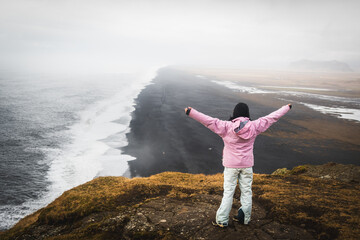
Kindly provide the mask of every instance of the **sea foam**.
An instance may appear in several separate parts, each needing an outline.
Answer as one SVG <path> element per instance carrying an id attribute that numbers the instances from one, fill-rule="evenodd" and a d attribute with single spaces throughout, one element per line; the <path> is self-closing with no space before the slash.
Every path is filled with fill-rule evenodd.
<path id="1" fill-rule="evenodd" d="M 80 121 L 69 128 L 68 133 L 72 137 L 72 141 L 62 149 L 62 153 L 55 156 L 50 166 L 47 179 L 51 183 L 49 186 L 48 196 L 44 196 L 51 201 L 65 191 L 71 188 L 84 183 L 98 176 L 105 176 L 110 175 L 117 176 L 121 176 L 125 174 L 128 168 L 128 163 L 133 157 L 123 154 L 120 148 L 127 145 L 126 133 L 130 131 L 129 126 L 131 119 L 131 113 L 134 109 L 134 100 L 140 92 L 155 76 L 155 71 L 147 71 L 146 74 L 137 77 L 136 81 L 127 82 L 122 91 L 107 99 L 103 100 L 91 105 L 85 110 L 79 113 Z"/>
<path id="2" fill-rule="evenodd" d="M 131 113 L 134 109 L 135 99 L 142 89 L 146 87 L 156 75 L 157 68 L 154 68 L 135 74 L 134 79 L 124 82 L 123 86 L 119 92 L 112 96 L 91 104 L 85 109 L 78 113 L 77 121 L 66 130 L 55 134 L 60 134 L 67 135 L 70 140 L 63 144 L 61 148 L 46 146 L 39 147 L 35 150 L 45 153 L 46 158 L 43 162 L 49 164 L 49 169 L 46 176 L 46 180 L 49 184 L 47 190 L 43 192 L 39 198 L 30 200 L 18 205 L 1 205 L 0 208 L 1 229 L 7 229 L 11 227 L 18 221 L 25 216 L 45 206 L 61 195 L 65 191 L 84 183 L 98 176 L 121 176 L 127 173 L 128 167 L 127 161 L 134 159 L 132 156 L 124 155 L 120 148 L 127 145 L 126 133 L 130 131 L 129 125 L 131 120 Z"/>

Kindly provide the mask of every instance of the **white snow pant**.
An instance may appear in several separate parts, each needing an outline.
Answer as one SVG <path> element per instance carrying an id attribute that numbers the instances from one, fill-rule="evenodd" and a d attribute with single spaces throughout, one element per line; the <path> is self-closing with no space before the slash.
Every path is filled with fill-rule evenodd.
<path id="1" fill-rule="evenodd" d="M 216 222 L 222 224 L 227 225 L 229 220 L 229 214 L 231 210 L 233 201 L 233 197 L 236 187 L 238 178 L 239 180 L 239 185 L 241 192 L 240 201 L 241 205 L 240 209 L 244 212 L 245 217 L 244 224 L 248 224 L 250 220 L 251 216 L 252 202 L 252 191 L 251 189 L 253 177 L 253 172 L 252 167 L 248 168 L 231 168 L 225 167 L 224 172 L 224 189 L 222 201 L 220 206 L 216 214 Z"/>

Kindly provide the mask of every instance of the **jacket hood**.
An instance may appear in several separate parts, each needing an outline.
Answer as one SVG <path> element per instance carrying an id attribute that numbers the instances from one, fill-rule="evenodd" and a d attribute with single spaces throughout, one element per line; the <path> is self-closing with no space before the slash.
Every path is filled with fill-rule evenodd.
<path id="1" fill-rule="evenodd" d="M 232 119 L 233 125 L 233 132 L 239 137 L 243 139 L 249 139 L 254 136 L 255 132 L 255 130 L 252 126 L 251 121 L 246 117 L 240 117 L 233 120 Z"/>

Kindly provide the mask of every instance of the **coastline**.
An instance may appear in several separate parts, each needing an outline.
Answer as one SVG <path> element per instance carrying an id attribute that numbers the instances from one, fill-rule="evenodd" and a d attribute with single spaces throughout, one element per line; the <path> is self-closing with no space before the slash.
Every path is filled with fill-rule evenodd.
<path id="1" fill-rule="evenodd" d="M 123 154 L 120 149 L 127 144 L 126 135 L 128 131 L 134 104 L 134 100 L 156 74 L 157 67 L 132 73 L 88 75 L 86 76 L 70 75 L 66 77 L 49 75 L 46 79 L 36 75 L 27 76 L 34 82 L 23 80 L 18 73 L 10 76 L 2 90 L 7 91 L 2 98 L 6 99 L 0 105 L 2 117 L 0 123 L 5 126 L 1 140 L 3 144 L 2 164 L 0 173 L 3 184 L 1 191 L 0 218 L 0 229 L 7 229 L 14 225 L 21 218 L 44 207 L 68 190 L 100 176 L 116 176 L 127 175 L 128 161 L 134 158 Z M 13 117 L 9 118 L 13 109 L 18 109 Z M 50 101 L 49 95 L 54 97 L 55 101 Z M 31 97 L 32 101 L 23 101 Z M 87 83 L 85 87 L 80 83 Z"/>
<path id="2" fill-rule="evenodd" d="M 168 67 L 160 70 L 157 77 L 138 96 L 130 125 L 130 131 L 127 135 L 128 145 L 123 148 L 124 153 L 133 156 L 136 160 L 129 161 L 131 177 L 139 176 L 143 177 L 166 171 L 175 171 L 193 173 L 215 174 L 223 171 L 221 160 L 223 144 L 221 138 L 206 128 L 190 119 L 184 113 L 184 107 L 190 106 L 211 116 L 222 119 L 227 119 L 230 115 L 234 106 L 239 102 L 246 102 L 249 106 L 252 119 L 256 119 L 269 113 L 288 103 L 269 95 L 258 95 L 236 92 L 212 82 L 200 76 Z M 262 173 L 270 173 L 279 168 L 291 168 L 295 166 L 306 164 L 322 164 L 330 162 L 359 165 L 360 148 L 357 142 L 346 141 L 347 137 L 340 134 L 349 126 L 348 132 L 358 131 L 358 126 L 343 119 L 339 119 L 316 112 L 299 104 L 295 104 L 295 108 L 276 123 L 266 132 L 258 137 L 255 143 L 254 150 L 255 163 L 253 172 Z M 330 135 L 329 130 L 335 126 L 339 129 L 339 134 Z M 317 127 L 321 123 L 326 125 Z"/>

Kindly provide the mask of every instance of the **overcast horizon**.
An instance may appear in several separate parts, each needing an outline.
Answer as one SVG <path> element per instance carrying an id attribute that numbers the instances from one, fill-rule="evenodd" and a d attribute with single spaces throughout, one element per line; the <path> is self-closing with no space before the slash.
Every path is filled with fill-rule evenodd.
<path id="1" fill-rule="evenodd" d="M 355 71 L 360 71 L 360 16 L 357 12 L 360 8 L 360 1 L 323 0 L 319 1 L 288 1 L 282 0 L 266 1 L 222 1 L 218 0 L 182 1 L 153 0 L 121 1 L 109 0 L 101 1 L 89 0 L 68 1 L 20 0 L 10 1 L 0 0 L 0 68 L 31 71 L 80 72 L 120 72 L 150 66 L 160 66 L 174 64 L 228 66 L 246 68 L 286 68 L 291 62 L 305 59 L 317 61 L 328 61 L 335 60 L 345 62 Z"/>

